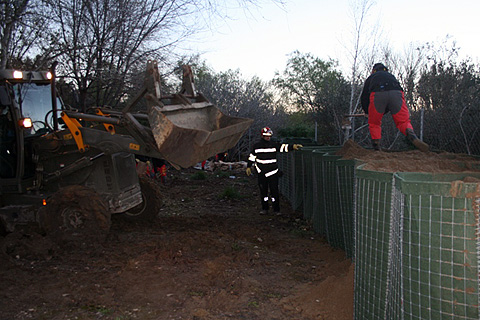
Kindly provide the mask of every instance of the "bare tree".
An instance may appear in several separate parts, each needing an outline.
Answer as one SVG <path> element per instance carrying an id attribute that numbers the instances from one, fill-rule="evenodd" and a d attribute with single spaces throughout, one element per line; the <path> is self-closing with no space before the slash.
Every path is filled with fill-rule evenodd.
<path id="1" fill-rule="evenodd" d="M 187 17 L 193 14 L 190 1 L 158 0 L 148 0 L 144 1 L 132 0 L 47 0 L 54 23 L 52 33 L 56 35 L 57 57 L 61 65 L 58 71 L 75 84 L 80 94 L 80 106 L 83 110 L 89 105 L 117 105 L 123 96 L 125 84 L 130 76 L 129 72 L 140 64 L 145 65 L 147 58 L 161 58 L 162 49 L 170 47 L 176 42 L 188 36 L 190 32 L 186 23 Z"/>
<path id="2" fill-rule="evenodd" d="M 364 44 L 363 38 L 368 36 L 365 33 L 367 27 L 366 22 L 369 12 L 374 3 L 372 0 L 362 0 L 355 2 L 351 2 L 354 27 L 352 33 L 352 48 L 350 52 L 351 62 L 351 90 L 349 110 L 350 113 L 354 113 L 357 103 L 355 97 L 358 97 L 358 87 L 361 82 L 360 75 L 361 75 L 360 68 L 360 58 L 366 47 L 366 40 Z"/>
<path id="3" fill-rule="evenodd" d="M 353 114 L 357 113 L 360 103 L 360 92 L 362 88 L 362 83 L 373 62 L 378 54 L 379 49 L 376 45 L 376 41 L 380 38 L 381 28 L 372 25 L 369 20 L 371 10 L 375 4 L 374 0 L 351 0 L 350 5 L 353 25 L 351 33 L 351 37 L 350 41 L 351 47 L 345 47 L 350 63 L 350 97 L 348 110 L 348 114 Z M 353 138 L 356 130 L 355 125 L 356 118 L 346 118 L 353 124 L 353 128 L 349 125 L 344 126 L 344 139 Z"/>
<path id="4" fill-rule="evenodd" d="M 147 59 L 157 59 L 161 65 L 170 64 L 175 60 L 175 47 L 193 34 L 209 26 L 209 19 L 211 15 L 227 19 L 227 10 L 232 6 L 246 9 L 251 7 L 260 6 L 262 2 L 274 2 L 282 5 L 284 0 L 237 0 L 230 2 L 212 0 L 50 0 L 2 0 L 3 11 L 0 15 L 0 67 L 5 67 L 10 60 L 24 63 L 27 58 L 35 57 L 43 61 L 43 67 L 55 59 L 60 63 L 56 73 L 65 81 L 74 85 L 79 93 L 79 102 L 77 107 L 84 110 L 90 105 L 108 105 L 115 106 L 125 99 L 128 91 L 137 77 L 136 72 L 143 69 Z"/>
<path id="5" fill-rule="evenodd" d="M 268 126 L 274 129 L 280 128 L 284 125 L 285 115 L 282 108 L 278 108 L 274 101 L 271 84 L 267 83 L 256 77 L 247 80 L 243 78 L 238 70 L 229 70 L 225 72 L 216 73 L 212 70 L 204 65 L 200 65 L 198 69 L 194 70 L 196 85 L 197 89 L 221 110 L 229 115 L 254 119 L 254 122 L 248 131 L 235 147 L 229 151 L 231 159 L 243 159 L 251 151 L 250 149 L 254 142 L 258 139 L 260 130 L 263 127 Z"/>
<path id="6" fill-rule="evenodd" d="M 0 4 L 2 10 L 0 10 L 0 69 L 11 68 L 18 67 L 19 62 L 26 58 L 27 54 L 39 43 L 41 33 L 45 24 L 41 14 L 43 8 L 39 0 L 3 0 Z"/>

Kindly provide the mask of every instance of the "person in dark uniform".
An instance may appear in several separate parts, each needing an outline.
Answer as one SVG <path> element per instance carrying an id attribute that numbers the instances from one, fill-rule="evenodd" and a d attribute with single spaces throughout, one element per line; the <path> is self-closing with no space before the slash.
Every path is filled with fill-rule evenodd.
<path id="1" fill-rule="evenodd" d="M 372 145 L 375 150 L 380 150 L 381 128 L 381 123 L 383 115 L 388 112 L 391 112 L 394 121 L 397 128 L 412 142 L 415 147 L 424 152 L 429 151 L 429 146 L 418 138 L 415 133 L 411 124 L 409 112 L 404 96 L 404 92 L 398 81 L 388 70 L 382 63 L 376 63 L 372 69 L 371 75 L 366 79 L 361 96 L 361 104 L 364 111 L 368 116 L 369 129 L 372 141 Z"/>
<path id="2" fill-rule="evenodd" d="M 262 209 L 260 214 L 267 214 L 269 209 L 269 200 L 271 200 L 274 213 L 276 214 L 280 214 L 279 192 L 278 187 L 279 171 L 276 158 L 277 152 L 288 152 L 294 150 L 298 150 L 304 146 L 297 144 L 281 144 L 270 140 L 274 132 L 268 127 L 266 127 L 261 130 L 261 139 L 253 147 L 248 159 L 246 173 L 249 177 L 252 173 L 252 166 L 258 175 L 258 183 L 260 191 Z"/>

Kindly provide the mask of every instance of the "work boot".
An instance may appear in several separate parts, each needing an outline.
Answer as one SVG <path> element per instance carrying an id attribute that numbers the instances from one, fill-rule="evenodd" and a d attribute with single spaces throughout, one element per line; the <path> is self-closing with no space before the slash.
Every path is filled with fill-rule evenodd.
<path id="1" fill-rule="evenodd" d="M 407 130 L 406 128 L 406 135 L 408 140 L 418 149 L 423 152 L 428 152 L 429 150 L 429 145 L 420 140 L 416 135 L 412 129 L 408 128 Z"/>
<path id="2" fill-rule="evenodd" d="M 380 139 L 372 139 L 372 146 L 374 150 L 379 151 L 380 151 Z"/>

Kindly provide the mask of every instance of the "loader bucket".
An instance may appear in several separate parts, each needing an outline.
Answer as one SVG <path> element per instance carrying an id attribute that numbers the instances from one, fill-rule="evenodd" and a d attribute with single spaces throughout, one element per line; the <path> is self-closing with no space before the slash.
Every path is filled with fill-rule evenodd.
<path id="1" fill-rule="evenodd" d="M 253 119 L 228 116 L 202 97 L 194 101 L 178 93 L 169 99 L 159 100 L 152 96 L 147 97 L 149 120 L 150 126 L 158 148 L 164 159 L 176 167 L 188 168 L 219 153 L 223 152 L 235 146 L 239 140 L 252 123 Z"/>

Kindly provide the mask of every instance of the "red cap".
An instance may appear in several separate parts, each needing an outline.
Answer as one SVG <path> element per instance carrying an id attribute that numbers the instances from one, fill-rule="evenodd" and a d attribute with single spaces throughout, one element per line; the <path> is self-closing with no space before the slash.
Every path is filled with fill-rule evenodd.
<path id="1" fill-rule="evenodd" d="M 268 127 L 266 127 L 261 130 L 261 135 L 264 136 L 271 136 L 273 135 L 273 131 Z"/>

